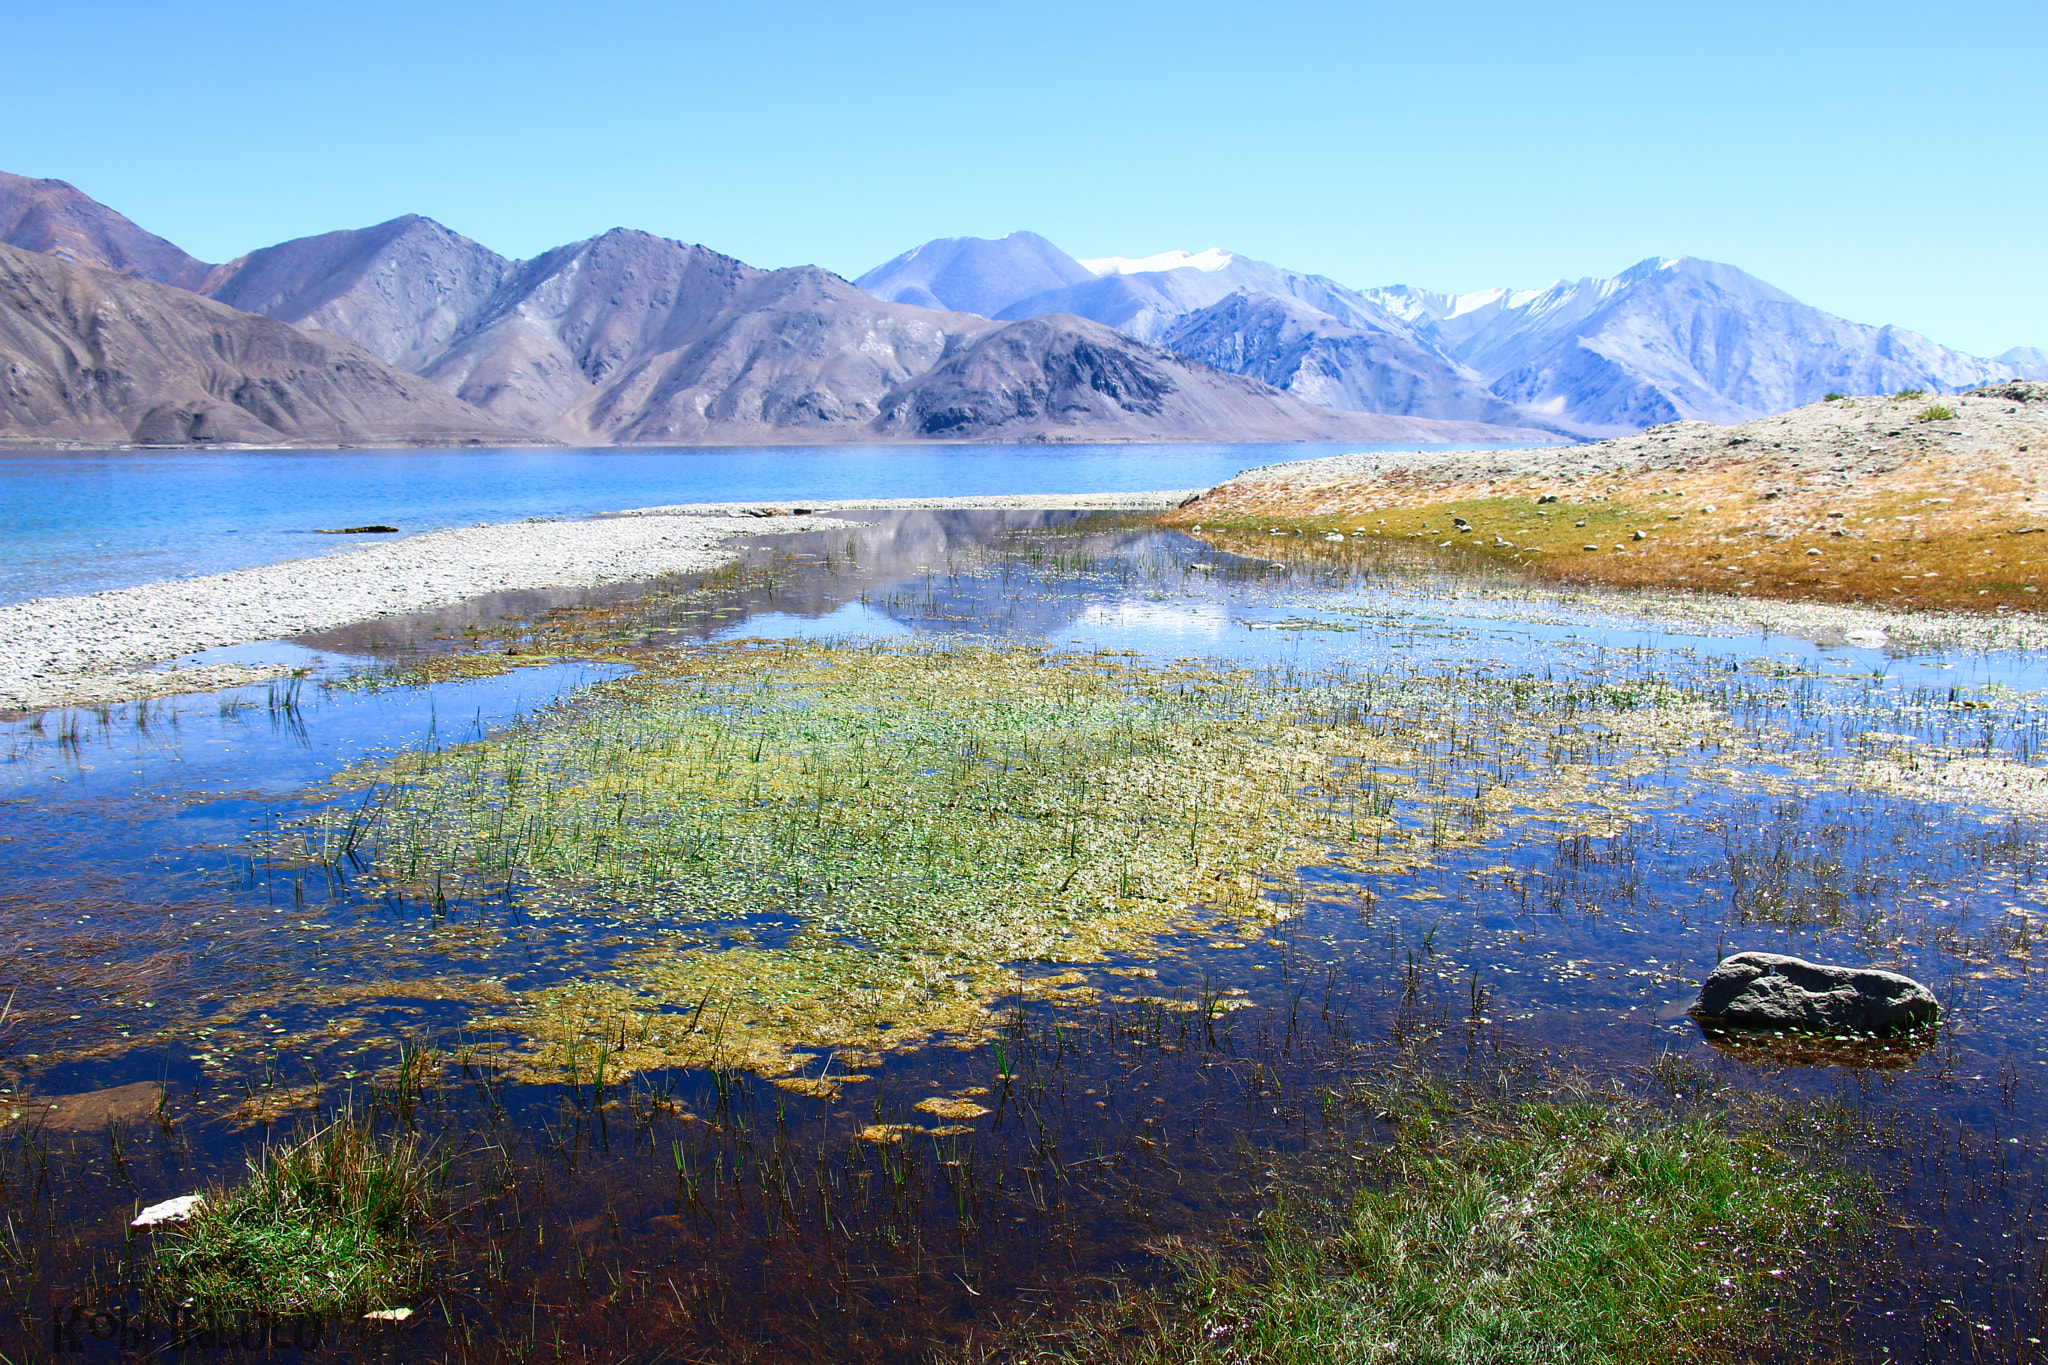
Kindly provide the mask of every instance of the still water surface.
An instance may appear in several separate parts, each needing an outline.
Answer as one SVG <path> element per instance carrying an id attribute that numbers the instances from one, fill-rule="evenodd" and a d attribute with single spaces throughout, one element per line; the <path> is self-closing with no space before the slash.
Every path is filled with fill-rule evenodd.
<path id="1" fill-rule="evenodd" d="M 611 638 L 676 650 L 748 638 L 1023 642 L 1165 670 L 1193 660 L 1326 687 L 1443 687 L 1446 708 L 1417 748 L 1456 751 L 1461 715 L 1499 687 L 1565 686 L 1609 701 L 1558 733 L 1561 758 L 1598 780 L 1582 810 L 1501 808 L 1398 872 L 1309 864 L 1283 889 L 1293 913 L 1249 941 L 1188 934 L 1145 963 L 1149 982 L 1093 973 L 1104 996 L 1084 1008 L 1020 1000 L 1002 1043 L 889 1052 L 836 1102 L 803 1097 L 742 1074 L 688 1071 L 622 1085 L 515 1086 L 456 1060 L 490 1034 L 470 982 L 522 990 L 602 976 L 634 922 L 355 887 L 258 856 L 265 833 L 326 802 L 314 785 L 364 755 L 484 736 L 622 669 L 617 663 L 558 661 L 482 678 L 409 684 L 404 668 L 477 647 L 516 647 L 578 594 L 535 594 L 298 641 L 318 671 L 308 683 L 8 725 L 0 741 L 0 926 L 12 939 L 6 1083 L 15 1097 L 166 1081 L 177 1119 L 159 1132 L 53 1131 L 39 1181 L 18 1135 L 1 1186 L 29 1257 L 0 1258 L 26 1343 L 48 1334 L 45 1303 L 126 1303 L 124 1211 L 234 1172 L 267 1131 L 224 1121 L 249 1096 L 304 1093 L 306 1103 L 352 1103 L 438 1134 L 470 1183 L 458 1258 L 432 1289 L 432 1316 L 400 1333 L 335 1323 L 327 1342 L 403 1359 L 923 1359 L 1171 1276 L 1174 1239 L 1242 1245 L 1280 1180 L 1307 1179 L 1385 1132 L 1319 1098 L 1421 1046 L 1491 1077 L 1569 1066 L 1600 1087 L 1768 1098 L 1870 1136 L 1852 1154 L 1887 1200 L 1875 1228 L 1799 1273 L 1780 1359 L 1810 1359 L 1803 1335 L 1863 1360 L 2037 1360 L 2044 1325 L 2038 1187 L 2048 1105 L 2031 945 L 2048 911 L 2036 817 L 1873 776 L 1903 746 L 2038 767 L 2045 668 L 2027 655 L 1917 656 L 1636 618 L 1614 599 L 1570 599 L 1409 564 L 1240 547 L 1072 516 L 904 513 L 863 517 L 861 530 L 759 540 L 750 575 L 705 589 L 602 593 Z M 1933 1049 L 1904 1055 L 1788 1058 L 1719 1050 L 1682 1013 L 1701 974 L 1737 947 L 1901 967 L 1938 990 L 1948 1022 Z M 918 1098 L 984 1088 L 1015 1098 L 961 1132 L 896 1146 L 856 1140 L 865 1124 L 922 1122 Z M 1626 737 L 1639 700 L 1692 739 L 1655 753 Z M 421 1090 L 393 1080 L 392 1061 L 427 1050 L 445 1076 Z M 400 669 L 377 689 L 319 687 L 386 665 Z"/>
<path id="2" fill-rule="evenodd" d="M 211 573 L 351 548 L 350 538 L 317 535 L 317 529 L 387 523 L 407 533 L 540 516 L 575 516 L 674 503 L 1138 491 L 1211 486 L 1250 466 L 1375 447 L 1187 444 L 1028 446 L 822 446 L 631 451 L 604 449 L 434 451 L 0 452 L 0 604 Z"/>

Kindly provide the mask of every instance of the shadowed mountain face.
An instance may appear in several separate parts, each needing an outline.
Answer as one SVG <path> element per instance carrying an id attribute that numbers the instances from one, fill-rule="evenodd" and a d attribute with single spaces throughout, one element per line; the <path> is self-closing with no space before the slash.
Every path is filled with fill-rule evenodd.
<path id="1" fill-rule="evenodd" d="M 211 268 L 62 181 L 24 177 L 0 172 L 0 242 L 29 251 L 188 289 L 200 289 Z"/>
<path id="2" fill-rule="evenodd" d="M 202 292 L 232 307 L 347 336 L 389 363 L 412 370 L 440 355 L 513 268 L 510 261 L 426 218 L 410 215 L 371 227 L 302 238 L 261 250 L 215 269 Z"/>
<path id="3" fill-rule="evenodd" d="M 1139 344 L 1110 328 L 1075 317 L 1023 320 L 990 332 L 886 399 L 879 430 L 911 436 L 1055 440 L 1148 439 L 1148 430 L 1237 430 L 1251 440 L 1461 441 L 1546 438 L 1543 432 L 1320 409 L 1244 376 L 1230 374 L 1157 348 Z"/>
<path id="4" fill-rule="evenodd" d="M 1218 368 L 1254 377 L 1305 402 L 1338 409 L 1512 425 L 1529 423 L 1530 417 L 1493 394 L 1463 369 L 1405 335 L 1347 327 L 1328 314 L 1300 302 L 1266 293 L 1239 293 L 1177 319 L 1160 340 L 1165 347 Z"/>
<path id="5" fill-rule="evenodd" d="M 522 439 L 421 378 L 396 370 L 340 337 L 307 333 L 272 319 L 244 313 L 179 289 L 38 253 L 0 246 L 0 438 L 157 443 L 329 444 L 367 442 L 450 444 Z"/>

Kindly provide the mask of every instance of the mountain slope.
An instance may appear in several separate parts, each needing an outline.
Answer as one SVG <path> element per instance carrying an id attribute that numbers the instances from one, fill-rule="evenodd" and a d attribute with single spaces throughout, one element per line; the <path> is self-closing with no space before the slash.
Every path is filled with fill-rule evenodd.
<path id="1" fill-rule="evenodd" d="M 1227 373 L 1138 342 L 1106 326 L 1075 318 L 1052 317 L 1022 320 L 988 333 L 886 398 L 877 429 L 885 434 L 966 439 L 1056 440 L 1155 439 L 1158 432 L 1238 431 L 1245 440 L 1335 440 L 1445 442 L 1544 438 L 1544 434 L 1481 425 L 1337 411 L 1312 406 L 1247 377 Z"/>
<path id="2" fill-rule="evenodd" d="M 211 268 L 164 239 L 147 232 L 122 215 L 90 198 L 65 181 L 24 177 L 0 172 L 0 243 L 30 251 L 188 289 L 199 289 Z"/>
<path id="3" fill-rule="evenodd" d="M 371 227 L 297 239 L 260 250 L 215 269 L 201 291 L 232 307 L 347 336 L 387 362 L 412 370 L 439 355 L 491 296 L 513 266 L 507 259 L 427 218 L 409 215 Z"/>
<path id="4" fill-rule="evenodd" d="M 1068 311 L 1118 328 L 1143 340 L 1157 341 L 1185 314 L 1214 304 L 1238 292 L 1264 293 L 1300 301 L 1352 328 L 1407 336 L 1408 326 L 1370 298 L 1328 279 L 1214 249 L 1193 255 L 1178 252 L 1134 261 L 1112 258 L 1083 263 L 1096 271 L 1096 278 L 1020 300 L 995 315 L 1005 320 Z M 1157 261 L 1169 263 L 1165 269 L 1136 269 Z"/>
<path id="5" fill-rule="evenodd" d="M 1832 391 L 1867 395 L 1917 387 L 1955 391 L 2007 376 L 2014 367 L 1952 351 L 1904 329 L 1854 324 L 1807 305 L 1731 266 L 1685 258 L 1645 260 L 1616 278 L 1560 282 L 1545 290 L 1449 296 L 1396 287 L 1374 293 L 1444 354 L 1487 377 L 1495 395 L 1591 433 L 1613 434 L 1676 419 L 1738 422 L 1812 403 Z"/>
<path id="6" fill-rule="evenodd" d="M 1532 425 L 1532 420 L 1435 352 L 1403 335 L 1355 329 L 1297 300 L 1266 293 L 1239 293 L 1176 319 L 1159 340 L 1168 349 L 1225 370 L 1254 377 L 1305 402 L 1337 409 L 1511 425 Z"/>
<path id="7" fill-rule="evenodd" d="M 1095 278 L 1089 270 L 1048 241 L 1030 232 L 1014 232 L 1002 239 L 940 238 L 911 250 L 858 277 L 857 286 L 883 301 L 904 303 L 937 310 L 972 313 L 992 317 L 1019 300 Z"/>
<path id="8" fill-rule="evenodd" d="M 394 369 L 341 337 L 304 332 L 273 319 L 247 314 L 180 289 L 34 252 L 0 245 L 0 439 L 162 443 L 453 443 L 525 439 L 416 376 Z"/>

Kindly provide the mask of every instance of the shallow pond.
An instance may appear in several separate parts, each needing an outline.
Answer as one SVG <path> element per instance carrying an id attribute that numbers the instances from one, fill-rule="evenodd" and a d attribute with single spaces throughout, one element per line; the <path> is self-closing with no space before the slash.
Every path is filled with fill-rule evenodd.
<path id="1" fill-rule="evenodd" d="M 8 959 L 0 1270 L 18 1313 L 7 1358 L 170 1350 L 171 1333 L 137 1315 L 146 1240 L 122 1232 L 135 1207 L 236 1177 L 246 1156 L 340 1106 L 431 1140 L 455 1192 L 442 1263 L 411 1320 L 208 1323 L 202 1349 L 464 1358 L 901 1359 L 1017 1347 L 1110 1299 L 1174 1280 L 1192 1246 L 1234 1255 L 1284 1194 L 1338 1189 L 1353 1154 L 1388 1137 L 1388 1110 L 1338 1101 L 1362 1082 L 1424 1074 L 1503 1092 L 1554 1086 L 1771 1107 L 1870 1179 L 1882 1211 L 1812 1262 L 1788 1258 L 1765 1353 L 1927 1360 L 2039 1358 L 2043 1237 L 2034 1215 L 2044 1112 L 2032 952 L 2048 904 L 2037 877 L 2041 665 L 2026 656 L 1916 655 L 1633 617 L 1617 600 L 1568 597 L 1342 547 L 1218 547 L 1138 523 L 1071 515 L 871 513 L 850 530 L 759 539 L 738 571 L 590 593 L 523 594 L 278 645 L 306 676 L 260 688 L 11 723 L 0 738 L 0 918 Z M 1718 956 L 1748 947 L 1899 968 L 1937 989 L 1946 1021 L 1933 1043 L 1739 1046 L 1704 1036 L 1683 1011 Z"/>

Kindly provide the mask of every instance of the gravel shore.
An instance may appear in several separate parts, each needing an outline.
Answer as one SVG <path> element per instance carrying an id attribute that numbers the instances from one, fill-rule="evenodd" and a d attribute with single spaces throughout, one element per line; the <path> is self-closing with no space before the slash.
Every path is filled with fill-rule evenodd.
<path id="1" fill-rule="evenodd" d="M 705 571 L 736 558 L 724 543 L 736 535 L 821 529 L 846 524 L 821 514 L 832 510 L 926 508 L 1157 510 L 1173 506 L 1195 490 L 1144 493 L 821 502 L 814 504 L 701 504 L 637 510 L 588 520 L 539 520 L 438 531 L 331 555 L 81 596 L 39 599 L 0 609 L 0 710 L 27 711 L 61 705 L 99 705 L 237 685 L 279 675 L 282 669 L 223 664 L 149 672 L 151 666 L 208 649 L 284 638 L 379 617 L 449 606 L 488 593 L 632 582 L 674 573 Z"/>

